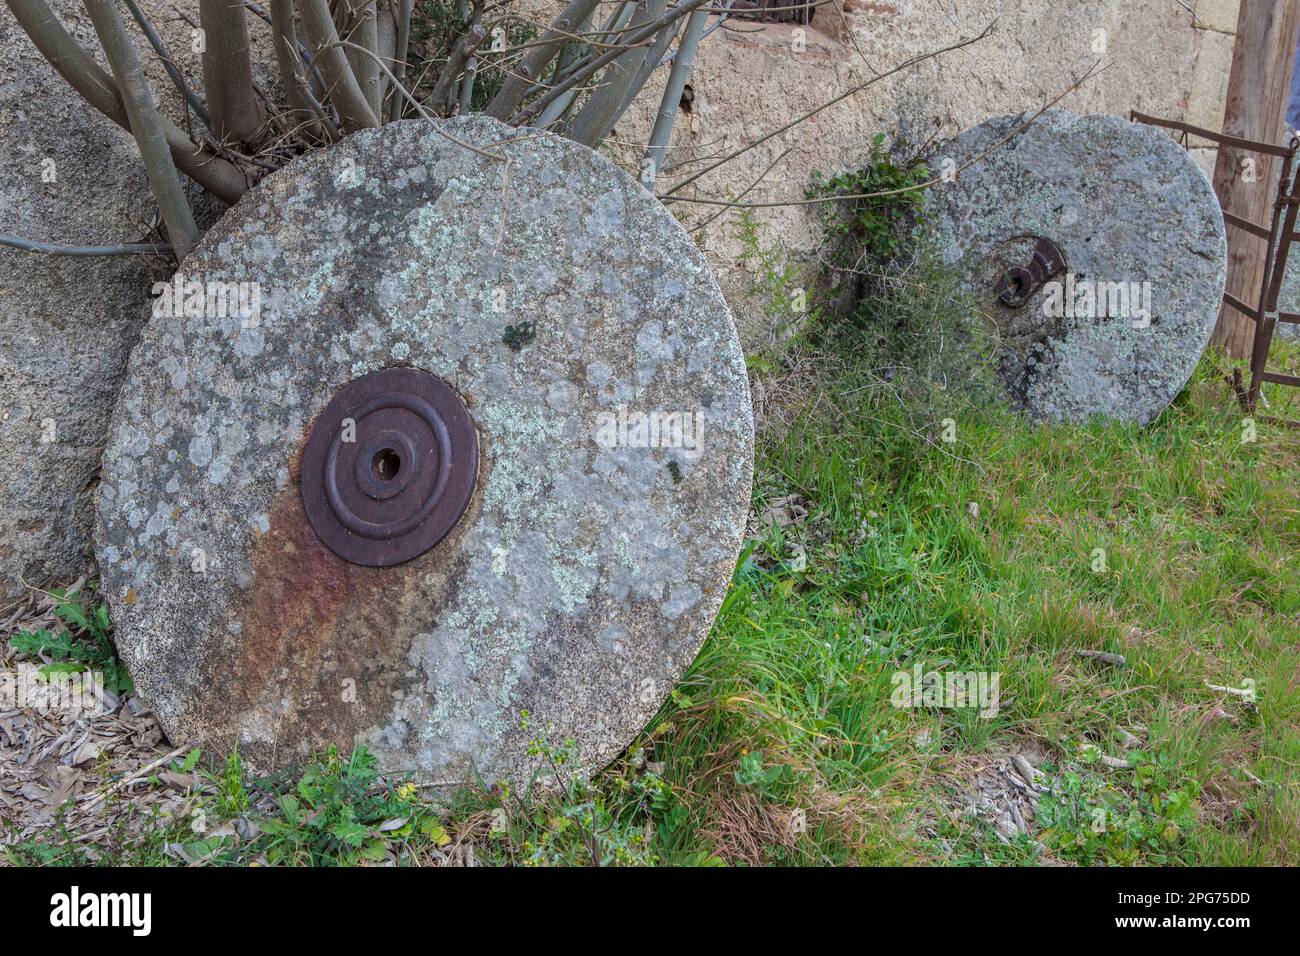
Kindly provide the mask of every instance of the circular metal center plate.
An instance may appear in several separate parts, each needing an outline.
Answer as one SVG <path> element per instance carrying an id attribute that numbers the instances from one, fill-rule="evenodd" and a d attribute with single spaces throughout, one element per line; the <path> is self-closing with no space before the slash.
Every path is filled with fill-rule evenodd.
<path id="1" fill-rule="evenodd" d="M 1054 334 L 1058 323 L 1041 306 L 1044 284 L 1061 275 L 1065 268 L 1063 256 L 1050 239 L 1034 236 L 1015 236 L 992 246 L 986 260 L 981 265 L 985 276 L 977 280 L 982 288 L 992 290 L 996 297 L 996 307 L 989 301 L 988 317 L 994 324 L 1004 345 L 1019 354 Z"/>
<path id="2" fill-rule="evenodd" d="M 396 565 L 420 555 L 443 539 L 468 507 L 478 472 L 478 435 L 466 406 L 454 390 L 434 374 L 406 368 L 389 368 L 356 379 L 338 392 L 313 425 L 302 456 L 302 498 L 313 531 L 336 554 L 352 563 L 380 567 Z"/>

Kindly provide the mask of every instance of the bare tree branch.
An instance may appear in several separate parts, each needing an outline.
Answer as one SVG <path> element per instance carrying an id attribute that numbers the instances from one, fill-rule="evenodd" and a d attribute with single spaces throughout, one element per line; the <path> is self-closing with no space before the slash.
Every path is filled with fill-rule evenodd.
<path id="1" fill-rule="evenodd" d="M 6 0 L 15 18 L 44 57 L 73 87 L 85 100 L 126 128 L 125 115 L 117 88 L 113 81 L 65 29 L 61 22 L 43 0 Z"/>
<path id="2" fill-rule="evenodd" d="M 453 85 L 464 70 L 468 62 L 485 38 L 486 32 L 481 22 L 484 4 L 484 0 L 474 0 L 470 22 L 465 32 L 460 35 L 439 75 L 429 99 L 434 109 L 450 112 L 449 102 Z"/>
<path id="3" fill-rule="evenodd" d="M 562 11 L 539 45 L 532 49 L 518 68 L 503 84 L 484 112 L 488 115 L 504 121 L 517 110 L 528 90 L 567 41 L 568 33 L 588 18 L 595 9 L 600 0 L 571 0 L 567 7 Z"/>
<path id="4" fill-rule="evenodd" d="M 317 100 L 312 90 L 312 86 L 304 74 L 302 65 L 294 63 L 294 80 L 302 97 L 324 131 L 327 139 L 332 142 L 339 140 L 342 136 L 337 126 L 322 104 Z"/>
<path id="5" fill-rule="evenodd" d="M 414 0 L 398 0 L 398 8 L 397 35 L 395 55 L 395 82 L 400 85 L 405 79 L 409 47 L 410 31 Z M 395 94 L 392 103 L 388 118 L 391 122 L 401 118 L 403 109 L 403 96 Z"/>
<path id="6" fill-rule="evenodd" d="M 683 94 L 697 48 L 709 15 L 704 9 L 697 9 L 691 13 L 675 56 L 656 117 L 645 158 L 650 161 L 653 174 L 657 177 L 661 170 Z"/>
<path id="7" fill-rule="evenodd" d="M 681 23 L 679 19 L 663 29 L 656 37 L 654 43 L 647 52 L 636 74 L 632 79 L 623 99 L 618 108 L 617 117 L 624 115 L 637 95 L 641 92 L 655 71 L 665 63 L 665 54 L 681 29 Z"/>
<path id="8" fill-rule="evenodd" d="M 602 82 L 591 95 L 570 125 L 568 136 L 576 141 L 593 148 L 607 136 L 617 120 L 634 78 L 639 72 L 648 52 L 645 46 L 632 46 L 606 68 Z M 635 31 L 661 16 L 668 0 L 638 0 L 629 29 Z M 675 20 L 657 32 L 661 33 L 677 25 Z"/>
<path id="9" fill-rule="evenodd" d="M 272 23 L 272 40 L 277 66 L 288 103 L 295 119 L 300 122 L 305 118 L 315 118 L 316 114 L 311 105 L 312 98 L 297 54 L 298 44 L 294 19 L 293 0 L 270 0 L 270 15 Z"/>
<path id="10" fill-rule="evenodd" d="M 355 44 L 341 40 L 336 43 L 344 48 L 352 48 L 374 58 L 398 91 L 404 97 L 414 106 L 421 117 L 433 124 L 435 132 L 446 140 L 471 151 L 486 158 L 509 163 L 507 156 L 483 149 L 460 139 L 449 133 L 436 122 L 437 118 L 432 114 L 401 84 L 397 80 L 387 65 L 378 60 L 376 55 Z"/>
<path id="11" fill-rule="evenodd" d="M 327 95 L 337 108 L 345 133 L 380 125 L 349 64 L 325 0 L 301 0 L 300 9 L 313 53 L 328 84 Z"/>
<path id="12" fill-rule="evenodd" d="M 743 190 L 736 196 L 734 201 L 727 206 L 719 209 L 703 221 L 689 228 L 687 232 L 694 233 L 703 229 L 720 217 L 728 212 L 729 208 L 735 208 L 741 200 L 762 182 L 773 169 L 792 151 L 794 147 L 787 147 Z"/>
<path id="13" fill-rule="evenodd" d="M 242 0 L 199 0 L 199 15 L 205 43 L 202 58 L 205 90 L 212 116 L 212 130 L 219 139 L 247 143 L 255 142 L 262 128 L 264 115 L 253 85 L 249 41 Z"/>
<path id="14" fill-rule="evenodd" d="M 201 236 L 181 186 L 177 170 L 172 160 L 160 116 L 137 56 L 113 0 L 85 0 L 85 5 L 114 75 L 150 184 L 178 256 L 183 259 Z"/>
<path id="15" fill-rule="evenodd" d="M 708 2 L 710 0 L 685 0 L 664 15 L 640 30 L 630 29 L 624 33 L 620 45 L 594 58 L 584 57 L 578 61 L 571 75 L 511 118 L 512 125 L 524 125 L 541 112 L 552 102 L 580 84 L 623 54 L 631 46 L 645 43 L 666 26 Z"/>
<path id="16" fill-rule="evenodd" d="M 174 246 L 169 243 L 127 243 L 92 246 L 69 245 L 32 240 L 8 234 L 0 233 L 0 246 L 42 254 L 81 257 L 149 254 L 164 255 L 174 253 Z"/>
<path id="17" fill-rule="evenodd" d="M 206 106 L 185 79 L 166 50 L 162 40 L 135 0 L 125 0 L 129 10 L 157 55 L 169 77 L 194 112 L 208 129 L 212 129 L 212 122 Z"/>
<path id="18" fill-rule="evenodd" d="M 570 72 L 573 66 L 581 57 L 583 48 L 599 43 L 619 22 L 624 10 L 623 6 L 618 6 L 602 30 L 593 32 L 589 30 L 595 10 L 574 27 L 578 32 L 569 36 L 569 40 L 579 40 L 583 42 L 566 42 L 556 59 L 550 82 L 552 87 Z M 550 103 L 533 122 L 542 129 L 549 129 L 567 116 L 578 95 L 578 89 L 572 89 Z"/>
<path id="19" fill-rule="evenodd" d="M 375 0 L 342 0 L 338 9 L 346 14 L 350 28 L 348 39 L 367 50 L 378 54 L 378 38 L 377 9 Z M 352 54 L 348 58 L 355 74 L 360 88 L 372 112 L 378 117 L 381 109 L 380 94 L 380 73 L 376 61 L 368 57 Z"/>
<path id="20" fill-rule="evenodd" d="M 43 0 L 7 0 L 10 10 L 43 56 L 83 99 L 123 129 L 130 131 L 130 124 L 117 87 L 113 80 L 71 36 Z M 234 203 L 248 189 L 248 177 L 237 166 L 219 157 L 211 149 L 194 144 L 185 132 L 163 117 L 163 127 L 173 159 L 179 168 L 206 189 L 227 203 Z"/>
<path id="21" fill-rule="evenodd" d="M 459 92 L 456 110 L 458 115 L 464 115 L 470 112 L 478 65 L 478 56 L 470 56 L 467 61 Z"/>
<path id="22" fill-rule="evenodd" d="M 945 175 L 912 185 L 868 193 L 836 193 L 791 200 L 781 200 L 756 203 L 743 203 L 733 200 L 723 200 L 694 197 L 660 197 L 664 202 L 682 202 L 750 209 L 814 205 L 827 203 L 888 197 L 930 188 L 946 181 Z M 947 176 L 957 176 L 966 169 L 982 161 L 994 152 L 1000 149 L 1038 120 L 1045 112 L 1105 69 L 1099 59 L 1080 77 L 1074 80 L 1058 95 L 1045 103 L 1025 121 L 985 150 L 953 169 Z"/>
<path id="23" fill-rule="evenodd" d="M 376 30 L 376 44 L 375 51 L 380 60 L 395 65 L 398 27 L 397 20 L 399 13 L 395 0 L 381 0 L 377 3 Z M 387 76 L 376 69 L 379 88 L 379 101 L 375 111 L 377 116 L 382 120 L 387 114 L 388 107 L 387 100 L 390 90 Z"/>

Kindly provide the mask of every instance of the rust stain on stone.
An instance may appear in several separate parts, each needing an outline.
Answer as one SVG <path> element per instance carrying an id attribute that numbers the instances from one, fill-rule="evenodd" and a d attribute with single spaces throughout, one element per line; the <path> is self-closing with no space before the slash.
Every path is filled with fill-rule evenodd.
<path id="1" fill-rule="evenodd" d="M 481 508 L 482 479 L 461 521 L 438 547 L 414 560 L 394 567 L 370 568 L 342 560 L 319 540 L 309 524 L 300 498 L 300 448 L 289 465 L 290 482 L 269 508 L 269 530 L 254 537 L 251 564 L 252 584 L 228 616 L 227 637 L 204 664 L 213 697 L 205 705 L 199 736 L 240 750 L 254 768 L 265 770 L 292 764 L 331 743 L 348 750 L 359 732 L 385 724 L 396 700 L 405 694 L 412 666 L 407 659 L 415 635 L 437 623 L 431 609 L 445 607 L 454 594 L 463 556 L 460 544 Z"/>

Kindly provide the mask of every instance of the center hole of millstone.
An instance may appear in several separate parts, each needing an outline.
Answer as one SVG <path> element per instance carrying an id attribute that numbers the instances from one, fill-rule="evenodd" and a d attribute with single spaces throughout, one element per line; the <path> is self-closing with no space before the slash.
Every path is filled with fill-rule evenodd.
<path id="1" fill-rule="evenodd" d="M 377 452 L 372 460 L 372 472 L 375 478 L 382 481 L 391 481 L 397 476 L 401 468 L 402 462 L 398 453 L 390 448 L 383 448 Z"/>

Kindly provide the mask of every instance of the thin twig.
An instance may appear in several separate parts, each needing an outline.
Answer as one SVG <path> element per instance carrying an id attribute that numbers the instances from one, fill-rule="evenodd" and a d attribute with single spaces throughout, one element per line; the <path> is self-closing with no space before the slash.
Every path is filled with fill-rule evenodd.
<path id="1" fill-rule="evenodd" d="M 0 233 L 0 246 L 49 255 L 76 256 L 105 256 L 150 254 L 163 255 L 175 253 L 174 245 L 168 243 L 123 243 L 111 245 L 88 246 L 68 245 L 32 240 L 8 234 Z"/>
<path id="2" fill-rule="evenodd" d="M 162 40 L 149 20 L 140 8 L 136 0 L 125 0 L 126 4 L 148 41 L 155 51 L 169 77 L 194 112 L 208 129 L 212 128 L 211 118 L 205 105 L 183 76 L 166 50 Z"/>
<path id="3" fill-rule="evenodd" d="M 106 799 L 135 781 L 146 776 L 176 757 L 192 748 L 192 744 L 185 744 L 131 773 L 107 789 L 85 798 L 79 809 L 89 809 Z"/>
<path id="4" fill-rule="evenodd" d="M 507 157 L 503 173 L 502 194 L 502 207 L 497 236 L 494 245 L 493 253 L 494 257 L 498 254 L 503 241 L 509 208 L 510 186 L 514 162 Z"/>
<path id="5" fill-rule="evenodd" d="M 769 164 L 758 177 L 751 182 L 743 191 L 736 196 L 736 202 L 741 199 L 755 188 L 789 153 L 793 151 L 794 147 L 788 147 Z M 706 227 L 718 218 L 726 213 L 727 209 L 723 208 L 712 214 L 705 220 L 689 229 L 688 232 L 693 233 Z"/>

